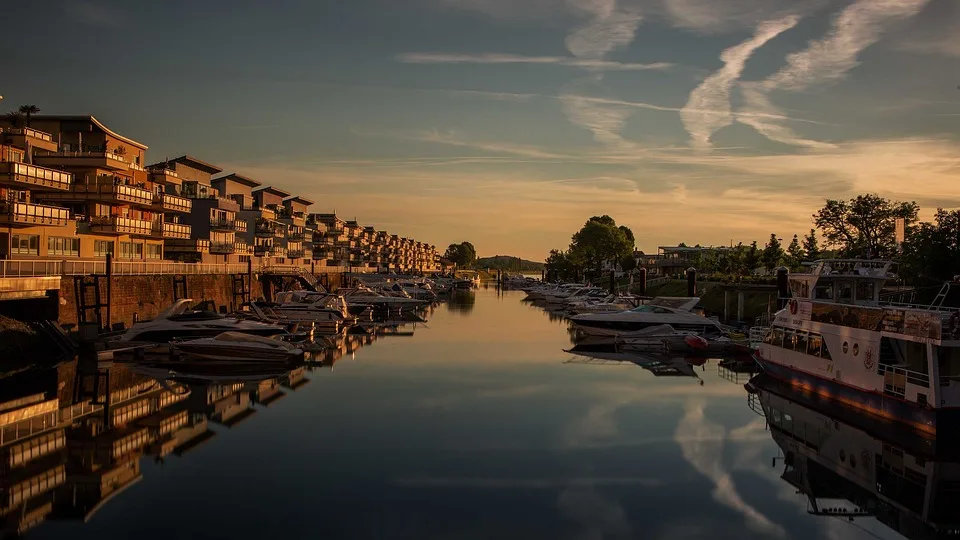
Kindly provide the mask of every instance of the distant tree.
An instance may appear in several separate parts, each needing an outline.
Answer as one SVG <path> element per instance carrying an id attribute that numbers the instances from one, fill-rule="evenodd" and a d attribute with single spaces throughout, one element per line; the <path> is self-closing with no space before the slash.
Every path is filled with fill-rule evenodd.
<path id="1" fill-rule="evenodd" d="M 23 127 L 25 123 L 25 116 L 18 111 L 9 111 L 4 117 L 5 121 L 12 127 L 16 128 Z"/>
<path id="2" fill-rule="evenodd" d="M 545 266 L 549 279 L 569 280 L 576 279 L 579 269 L 570 257 L 568 253 L 560 250 L 554 249 L 550 253 L 545 262 Z"/>
<path id="3" fill-rule="evenodd" d="M 813 217 L 816 225 L 823 233 L 827 244 L 839 247 L 842 255 L 846 257 L 859 257 L 869 254 L 875 257 L 890 257 L 896 252 L 895 232 L 897 218 L 903 218 L 909 224 L 916 221 L 919 208 L 915 202 L 892 201 L 874 194 L 865 194 L 848 201 L 836 200 L 827 200 L 824 206 Z"/>
<path id="4" fill-rule="evenodd" d="M 763 265 L 768 271 L 772 271 L 783 263 L 784 253 L 781 242 L 777 237 L 775 233 L 771 233 L 770 237 L 761 254 L 761 261 Z"/>
<path id="5" fill-rule="evenodd" d="M 949 211 L 938 209 L 933 223 L 921 223 L 907 236 L 903 245 L 900 260 L 900 274 L 906 279 L 916 284 L 933 281 L 940 282 L 950 280 L 960 272 L 960 210 Z"/>
<path id="6" fill-rule="evenodd" d="M 813 261 L 819 259 L 821 255 L 821 251 L 818 240 L 816 236 L 816 229 L 810 229 L 809 234 L 804 237 L 802 248 L 808 261 Z"/>
<path id="7" fill-rule="evenodd" d="M 634 271 L 637 267 L 637 261 L 634 257 L 634 253 L 629 253 L 631 254 L 626 255 L 621 259 L 620 264 L 622 271 L 629 274 Z"/>
<path id="8" fill-rule="evenodd" d="M 634 234 L 630 228 L 626 226 L 622 225 L 618 227 L 623 233 L 629 242 L 631 247 L 635 246 L 635 238 Z"/>
<path id="9" fill-rule="evenodd" d="M 34 105 L 21 105 L 19 108 L 19 112 L 25 116 L 26 126 L 30 127 L 31 123 L 31 119 L 32 115 L 38 114 L 42 111 L 38 106 Z"/>
<path id="10" fill-rule="evenodd" d="M 459 244 L 450 244 L 445 252 L 443 257 L 451 261 L 459 267 L 466 267 L 473 263 L 476 259 L 476 252 L 474 246 L 469 242 L 463 242 Z"/>
<path id="11" fill-rule="evenodd" d="M 806 257 L 806 253 L 802 246 L 798 236 L 795 233 L 786 251 L 787 255 L 785 261 L 790 268 L 795 270 L 800 268 Z"/>
<path id="12" fill-rule="evenodd" d="M 634 245 L 622 228 L 618 228 L 614 220 L 608 216 L 591 217 L 578 232 L 573 235 L 568 255 L 577 264 L 590 269 L 594 269 L 598 275 L 604 262 L 619 262 L 627 255 L 633 253 Z"/>
<path id="13" fill-rule="evenodd" d="M 760 266 L 762 260 L 761 257 L 761 251 L 759 250 L 757 241 L 753 241 L 748 248 L 747 248 L 743 258 L 743 262 L 742 275 L 752 275 L 756 269 Z"/>

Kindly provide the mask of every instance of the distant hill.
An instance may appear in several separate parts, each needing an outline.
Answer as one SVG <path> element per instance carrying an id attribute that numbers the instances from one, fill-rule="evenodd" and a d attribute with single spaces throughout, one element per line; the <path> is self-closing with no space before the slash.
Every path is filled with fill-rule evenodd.
<path id="1" fill-rule="evenodd" d="M 496 270 L 517 271 L 541 271 L 544 267 L 544 263 L 520 259 L 516 257 L 510 256 L 497 255 L 492 257 L 488 257 L 478 258 L 473 266 L 479 269 L 483 269 L 488 268 Z"/>

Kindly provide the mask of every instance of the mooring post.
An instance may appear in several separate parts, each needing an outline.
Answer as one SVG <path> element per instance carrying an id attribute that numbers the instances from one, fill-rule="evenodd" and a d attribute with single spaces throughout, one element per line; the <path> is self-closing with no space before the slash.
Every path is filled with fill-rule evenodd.
<path id="1" fill-rule="evenodd" d="M 105 265 L 106 273 L 106 293 L 107 299 L 106 314 L 107 322 L 106 326 L 108 331 L 112 330 L 112 273 L 112 253 L 108 252 L 106 255 L 106 261 Z"/>
<path id="2" fill-rule="evenodd" d="M 738 292 L 738 297 L 737 318 L 738 322 L 743 321 L 744 319 L 744 312 L 745 294 L 742 290 Z"/>
<path id="3" fill-rule="evenodd" d="M 640 296 L 646 296 L 647 276 L 647 271 L 645 267 L 641 267 L 638 272 L 638 279 L 637 284 L 638 288 L 638 292 Z"/>
<path id="4" fill-rule="evenodd" d="M 778 295 L 777 310 L 783 309 L 789 296 L 788 268 L 780 266 L 776 272 L 776 276 Z"/>
<path id="5" fill-rule="evenodd" d="M 252 294 L 253 290 L 252 283 L 253 274 L 252 269 L 252 258 L 248 258 L 247 263 L 247 279 L 246 296 L 245 301 L 250 302 L 252 301 Z"/>
<path id="6" fill-rule="evenodd" d="M 724 290 L 724 322 L 729 322 L 729 290 Z"/>
<path id="7" fill-rule="evenodd" d="M 697 272 L 695 268 L 691 267 L 686 270 L 687 286 L 687 292 L 689 297 L 695 297 L 697 292 L 696 282 L 697 280 Z"/>
<path id="8" fill-rule="evenodd" d="M 611 270 L 609 276 L 609 282 L 610 294 L 615 295 L 617 291 L 616 290 L 616 274 L 615 270 Z"/>

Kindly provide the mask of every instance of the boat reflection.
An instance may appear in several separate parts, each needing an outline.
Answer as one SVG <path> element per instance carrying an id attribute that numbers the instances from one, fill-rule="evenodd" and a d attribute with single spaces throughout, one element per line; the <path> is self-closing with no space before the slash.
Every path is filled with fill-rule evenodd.
<path id="1" fill-rule="evenodd" d="M 781 478 L 807 497 L 809 514 L 851 520 L 870 516 L 909 539 L 955 538 L 960 532 L 960 446 L 955 434 L 933 436 L 894 422 L 869 416 L 786 386 L 761 373 L 748 383 L 750 407 L 766 417 L 769 430 L 782 455 L 774 459 L 774 467 L 782 459 L 783 472 Z"/>
<path id="2" fill-rule="evenodd" d="M 279 368 L 274 364 L 246 363 L 236 370 L 222 365 L 211 367 L 196 363 L 139 363 L 99 362 L 94 359 L 73 360 L 45 369 L 19 373 L 0 373 L 0 514 L 0 537 L 17 536 L 47 520 L 88 520 L 105 504 L 141 479 L 141 460 L 163 461 L 172 455 L 181 456 L 215 436 L 220 428 L 232 428 L 309 382 L 306 373 L 324 365 L 331 367 L 340 358 L 386 337 L 412 335 L 416 323 L 404 316 L 356 334 L 342 334 L 331 339 L 330 347 L 300 366 Z"/>
<path id="3" fill-rule="evenodd" d="M 632 363 L 648 371 L 658 377 L 689 377 L 697 379 L 702 386 L 703 382 L 695 369 L 699 367 L 701 371 L 705 370 L 708 360 L 701 357 L 686 357 L 682 356 L 642 353 L 623 351 L 614 345 L 606 343 L 591 344 L 587 343 L 580 343 L 564 351 L 574 356 L 564 362 L 569 364 L 608 365 L 622 365 L 626 363 Z"/>

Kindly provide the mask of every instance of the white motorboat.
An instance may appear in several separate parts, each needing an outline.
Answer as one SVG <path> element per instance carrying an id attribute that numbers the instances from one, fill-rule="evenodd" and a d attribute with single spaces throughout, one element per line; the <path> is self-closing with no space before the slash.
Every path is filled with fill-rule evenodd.
<path id="1" fill-rule="evenodd" d="M 270 338 L 236 332 L 225 332 L 213 337 L 179 341 L 174 341 L 173 346 L 175 350 L 192 357 L 215 362 L 244 362 L 263 363 L 270 362 L 285 363 L 303 359 L 304 352 L 295 346 L 280 339 Z"/>
<path id="2" fill-rule="evenodd" d="M 237 332 L 245 334 L 264 336 L 280 335 L 286 332 L 284 328 L 276 325 L 230 317 L 211 312 L 190 308 L 195 302 L 191 299 L 180 299 L 152 320 L 136 323 L 119 338 L 119 342 L 147 342 L 164 344 L 178 338 L 192 338 L 213 337 L 226 332 Z"/>
<path id="3" fill-rule="evenodd" d="M 376 292 L 369 288 L 362 286 L 350 289 L 341 289 L 337 292 L 342 295 L 346 301 L 349 307 L 358 306 L 384 307 L 395 309 L 414 309 L 423 305 L 423 301 L 411 298 L 407 295 L 399 296 L 389 296 Z"/>
<path id="4" fill-rule="evenodd" d="M 695 332 L 699 334 L 724 333 L 725 329 L 718 321 L 696 314 L 691 311 L 699 301 L 699 298 L 658 297 L 641 306 L 617 313 L 583 314 L 570 318 L 581 333 L 594 336 L 625 337 L 634 332 L 642 331 L 652 326 L 669 325 L 677 330 Z"/>
<path id="5" fill-rule="evenodd" d="M 407 281 L 398 281 L 388 287 L 389 290 L 395 292 L 401 291 L 405 293 L 410 297 L 419 300 L 429 302 L 435 302 L 438 298 L 437 294 L 433 291 L 429 284 L 421 282 Z"/>

